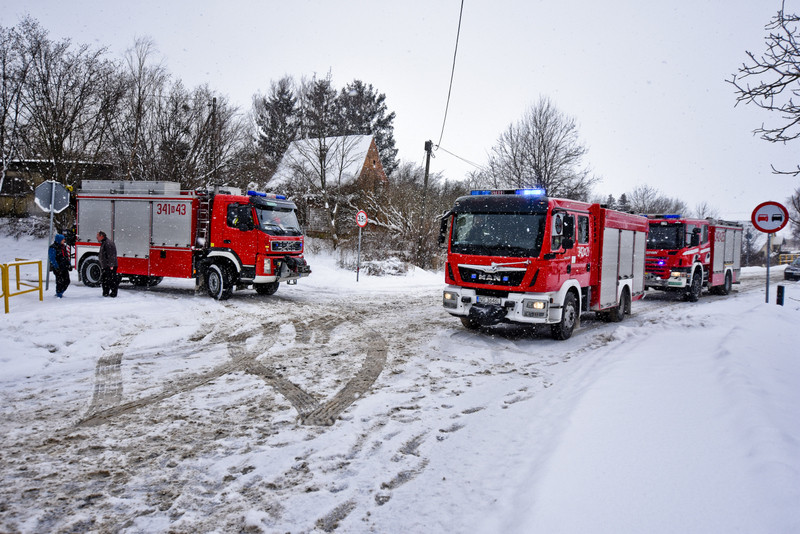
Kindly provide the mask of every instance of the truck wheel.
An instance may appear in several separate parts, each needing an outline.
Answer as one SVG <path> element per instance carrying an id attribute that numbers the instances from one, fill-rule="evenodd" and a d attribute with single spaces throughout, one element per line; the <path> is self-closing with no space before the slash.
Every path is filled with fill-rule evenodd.
<path id="1" fill-rule="evenodd" d="M 101 286 L 102 272 L 99 260 L 95 255 L 87 258 L 81 263 L 80 272 L 80 276 L 81 280 L 85 286 L 95 288 Z"/>
<path id="2" fill-rule="evenodd" d="M 233 289 L 232 281 L 227 269 L 224 267 L 213 263 L 207 270 L 206 275 L 206 284 L 209 295 L 216 300 L 226 300 L 231 296 Z"/>
<path id="3" fill-rule="evenodd" d="M 700 297 L 702 290 L 702 271 L 695 270 L 689 287 L 686 295 L 686 299 L 690 302 L 696 302 Z"/>
<path id="4" fill-rule="evenodd" d="M 627 287 L 623 289 L 618 305 L 618 306 L 608 312 L 608 318 L 610 322 L 619 322 L 623 321 L 625 314 L 630 314 L 631 308 L 631 301 L 630 294 Z"/>
<path id="5" fill-rule="evenodd" d="M 271 283 L 258 284 L 254 284 L 254 287 L 258 295 L 272 295 L 278 290 L 280 282 L 276 281 Z"/>
<path id="6" fill-rule="evenodd" d="M 720 294 L 724 295 L 728 295 L 730 293 L 732 286 L 732 276 L 730 272 L 727 272 L 725 277 L 725 281 L 723 286 L 720 289 Z"/>
<path id="7" fill-rule="evenodd" d="M 579 313 L 577 309 L 576 300 L 573 293 L 569 292 L 566 296 L 562 310 L 562 318 L 560 322 L 551 326 L 552 337 L 557 340 L 565 340 L 571 337 L 578 318 Z"/>

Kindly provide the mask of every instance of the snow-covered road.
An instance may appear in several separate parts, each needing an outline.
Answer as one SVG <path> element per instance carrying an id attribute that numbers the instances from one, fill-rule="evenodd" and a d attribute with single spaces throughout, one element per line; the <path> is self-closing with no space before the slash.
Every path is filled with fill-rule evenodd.
<path id="1" fill-rule="evenodd" d="M 758 269 L 730 297 L 705 296 L 694 305 L 656 294 L 634 304 L 634 315 L 618 325 L 599 322 L 588 313 L 576 335 L 563 343 L 518 327 L 504 326 L 478 332 L 467 331 L 441 308 L 441 274 L 417 272 L 405 277 L 356 277 L 335 268 L 327 257 L 309 258 L 315 273 L 294 287 L 284 286 L 271 298 L 244 291 L 221 303 L 194 293 L 191 282 L 169 281 L 149 291 L 123 290 L 116 300 L 100 298 L 99 292 L 74 282 L 63 300 L 25 295 L 12 299 L 12 312 L 2 319 L 0 462 L 0 532 L 800 532 L 800 330 L 800 284 L 787 284 L 787 306 L 766 305 Z M 5 250 L 17 248 L 13 255 L 35 254 L 45 243 L 1 238 Z"/>

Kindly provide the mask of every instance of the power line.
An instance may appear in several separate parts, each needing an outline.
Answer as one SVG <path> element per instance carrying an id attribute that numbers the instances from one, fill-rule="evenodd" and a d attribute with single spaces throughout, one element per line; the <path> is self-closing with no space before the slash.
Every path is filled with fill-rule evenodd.
<path id="1" fill-rule="evenodd" d="M 454 56 L 453 61 L 446 105 L 440 137 L 437 146 L 441 144 L 446 123 L 450 100 L 454 76 L 460 32 L 463 10 L 464 0 L 462 0 L 460 9 L 458 27 L 455 45 Z"/>
<path id="2" fill-rule="evenodd" d="M 486 171 L 485 167 L 484 167 L 454 153 L 444 148 L 437 144 L 437 150 L 441 150 L 446 153 L 482 171 Z"/>

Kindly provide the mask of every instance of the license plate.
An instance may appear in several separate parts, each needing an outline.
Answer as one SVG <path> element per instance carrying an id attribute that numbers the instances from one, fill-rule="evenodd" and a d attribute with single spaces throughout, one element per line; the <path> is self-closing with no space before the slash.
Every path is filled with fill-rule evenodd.
<path id="1" fill-rule="evenodd" d="M 485 296 L 477 296 L 476 299 L 477 302 L 482 304 L 497 305 L 501 304 L 501 300 L 499 297 Z"/>

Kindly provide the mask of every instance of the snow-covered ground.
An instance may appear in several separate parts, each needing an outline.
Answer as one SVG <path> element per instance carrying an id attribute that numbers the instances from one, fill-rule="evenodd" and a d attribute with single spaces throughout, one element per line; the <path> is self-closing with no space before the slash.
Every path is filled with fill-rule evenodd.
<path id="1" fill-rule="evenodd" d="M 705 295 L 694 305 L 656 293 L 633 305 L 633 315 L 618 325 L 599 322 L 588 313 L 572 339 L 560 343 L 536 332 L 508 325 L 471 333 L 441 308 L 442 274 L 417 271 L 402 277 L 370 277 L 342 271 L 326 256 L 309 256 L 313 275 L 266 298 L 244 290 L 223 303 L 194 293 L 191 281 L 170 280 L 151 290 L 122 289 L 115 300 L 74 281 L 63 299 L 53 298 L 53 279 L 42 303 L 34 293 L 11 298 L 11 312 L 0 319 L 0 532 L 310 532 L 773 533 L 800 532 L 800 286 L 787 281 L 785 306 L 773 304 L 781 269 L 774 270 L 770 305 L 764 302 L 764 269 L 748 269 L 743 283 L 728 297 Z M 45 257 L 46 240 L 0 237 L 0 262 L 20 257 Z"/>

